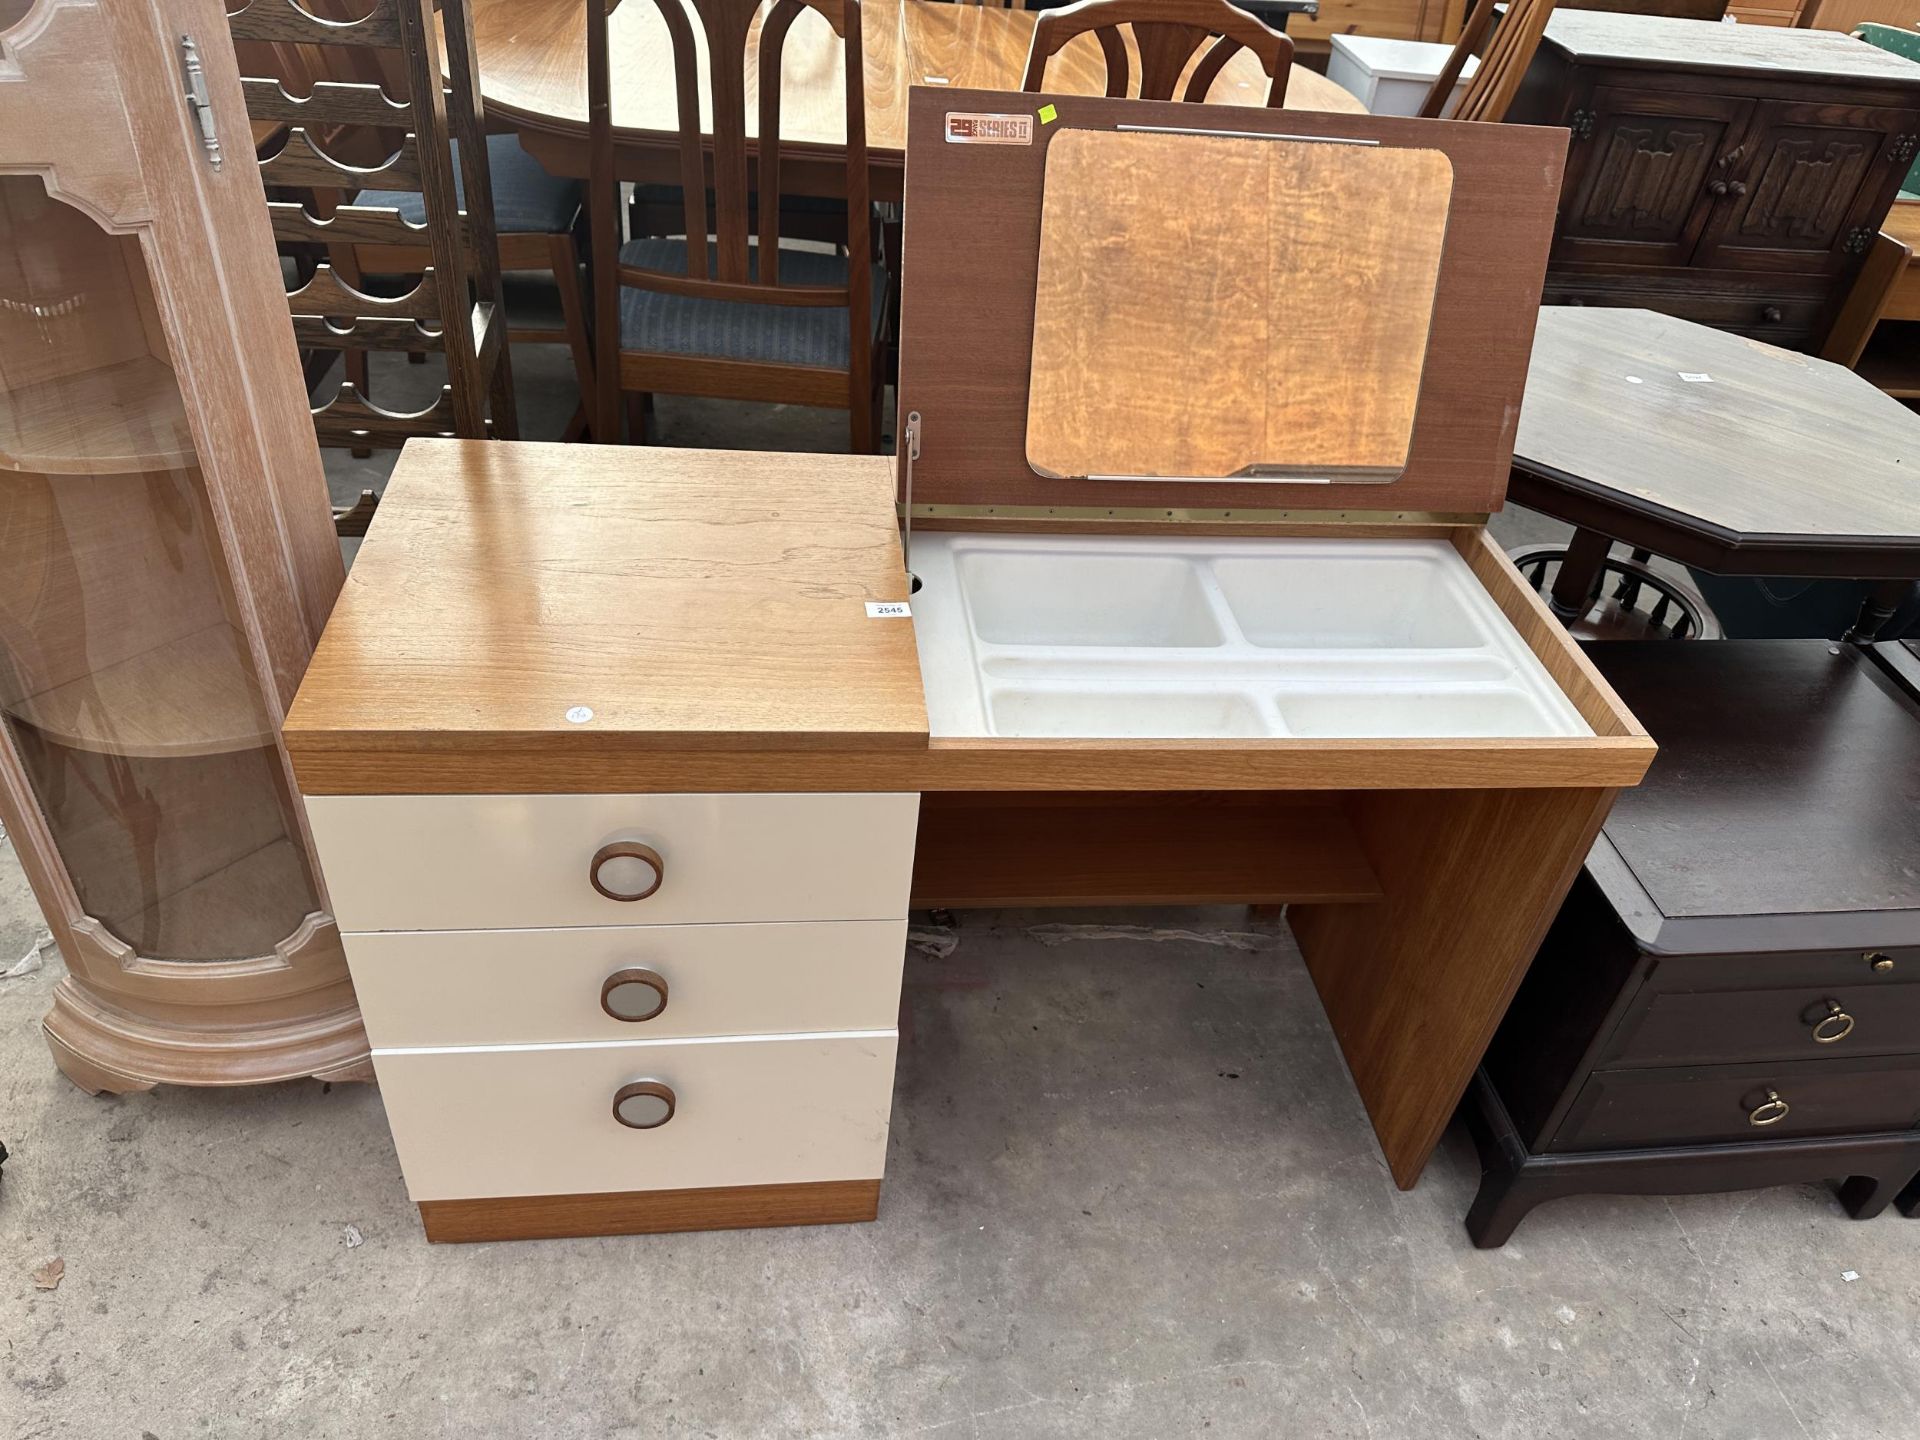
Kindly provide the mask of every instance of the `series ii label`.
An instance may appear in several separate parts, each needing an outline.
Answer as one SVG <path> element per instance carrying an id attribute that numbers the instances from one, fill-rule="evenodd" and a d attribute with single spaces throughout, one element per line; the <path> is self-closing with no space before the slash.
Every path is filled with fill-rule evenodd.
<path id="1" fill-rule="evenodd" d="M 1010 145 L 1032 145 L 1034 136 L 1034 120 L 1031 115 L 958 112 L 947 112 L 945 138 L 950 143 Z"/>

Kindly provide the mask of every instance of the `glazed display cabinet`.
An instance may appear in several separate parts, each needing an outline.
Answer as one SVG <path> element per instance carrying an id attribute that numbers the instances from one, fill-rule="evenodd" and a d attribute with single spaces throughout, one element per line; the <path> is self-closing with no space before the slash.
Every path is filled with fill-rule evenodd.
<path id="1" fill-rule="evenodd" d="M 14 0 L 0 18 L 0 400 L 0 810 L 68 966 L 44 1026 L 57 1063 L 84 1089 L 128 1091 L 164 1082 L 218 1084 L 365 1074 L 367 1046 L 277 729 L 343 576 L 222 9 L 198 0 Z"/>

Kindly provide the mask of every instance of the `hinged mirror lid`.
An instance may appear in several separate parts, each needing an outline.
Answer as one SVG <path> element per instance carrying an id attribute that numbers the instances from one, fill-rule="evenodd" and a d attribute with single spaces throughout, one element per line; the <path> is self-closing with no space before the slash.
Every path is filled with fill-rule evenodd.
<path id="1" fill-rule="evenodd" d="M 1298 512 L 1376 519 L 1477 518 L 1502 505 L 1567 140 L 1558 130 L 1106 99 L 915 89 L 910 104 L 899 414 L 920 414 L 916 514 L 1255 522 Z"/>

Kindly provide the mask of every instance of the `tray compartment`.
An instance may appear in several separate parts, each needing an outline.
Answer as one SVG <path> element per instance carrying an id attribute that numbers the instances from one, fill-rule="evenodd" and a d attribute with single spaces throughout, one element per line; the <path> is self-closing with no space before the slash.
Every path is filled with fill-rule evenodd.
<path id="1" fill-rule="evenodd" d="M 989 694 L 988 711 L 996 735 L 1035 738 L 1175 738 L 1199 734 L 1232 738 L 1251 738 L 1282 733 L 1271 715 L 1250 692 L 1215 687 L 1157 691 L 1088 686 L 1083 688 L 1047 687 L 993 689 Z"/>
<path id="2" fill-rule="evenodd" d="M 1459 735 L 1519 735 L 1549 733 L 1550 718 L 1535 697 L 1515 687 L 1461 687 L 1441 692 L 1408 688 L 1345 689 L 1329 688 L 1280 693 L 1276 701 L 1289 733 L 1305 737 L 1378 738 L 1439 737 Z"/>
<path id="3" fill-rule="evenodd" d="M 1294 649 L 1480 648 L 1488 644 L 1484 624 L 1461 585 L 1463 567 L 1445 563 L 1450 550 L 1351 556 L 1334 553 L 1307 554 L 1278 563 L 1272 555 L 1216 558 L 1210 566 L 1240 633 L 1254 647 Z"/>
<path id="4" fill-rule="evenodd" d="M 1139 553 L 1037 553 L 999 548 L 962 554 L 957 569 L 974 634 L 987 643 L 1060 646 L 1211 647 L 1222 644 L 1222 630 L 1197 568 L 1188 557 Z"/>
<path id="5" fill-rule="evenodd" d="M 1234 740 L 1578 737 L 1593 733 L 1453 544 L 1441 539 L 1283 539 L 952 534 L 917 535 L 911 565 L 923 583 L 914 600 L 915 628 L 932 735 L 1018 739 Z"/>

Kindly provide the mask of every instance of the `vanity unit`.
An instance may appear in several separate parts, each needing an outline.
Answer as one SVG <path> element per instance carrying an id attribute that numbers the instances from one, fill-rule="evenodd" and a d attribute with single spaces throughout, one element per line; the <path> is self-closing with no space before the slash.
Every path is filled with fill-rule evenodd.
<path id="1" fill-rule="evenodd" d="M 884 1156 L 907 906 L 1283 902 L 1396 1181 L 1414 1184 L 1614 797 L 1643 774 L 1655 747 L 1481 528 L 1503 496 L 1565 139 L 1551 130 L 926 89 L 911 100 L 899 459 L 416 441 L 405 452 L 285 728 L 358 986 L 402 1165 L 432 1238 L 458 1239 L 846 1220 L 873 1215 Z M 1205 209 L 1188 208 L 1192 173 L 1211 177 Z"/>

